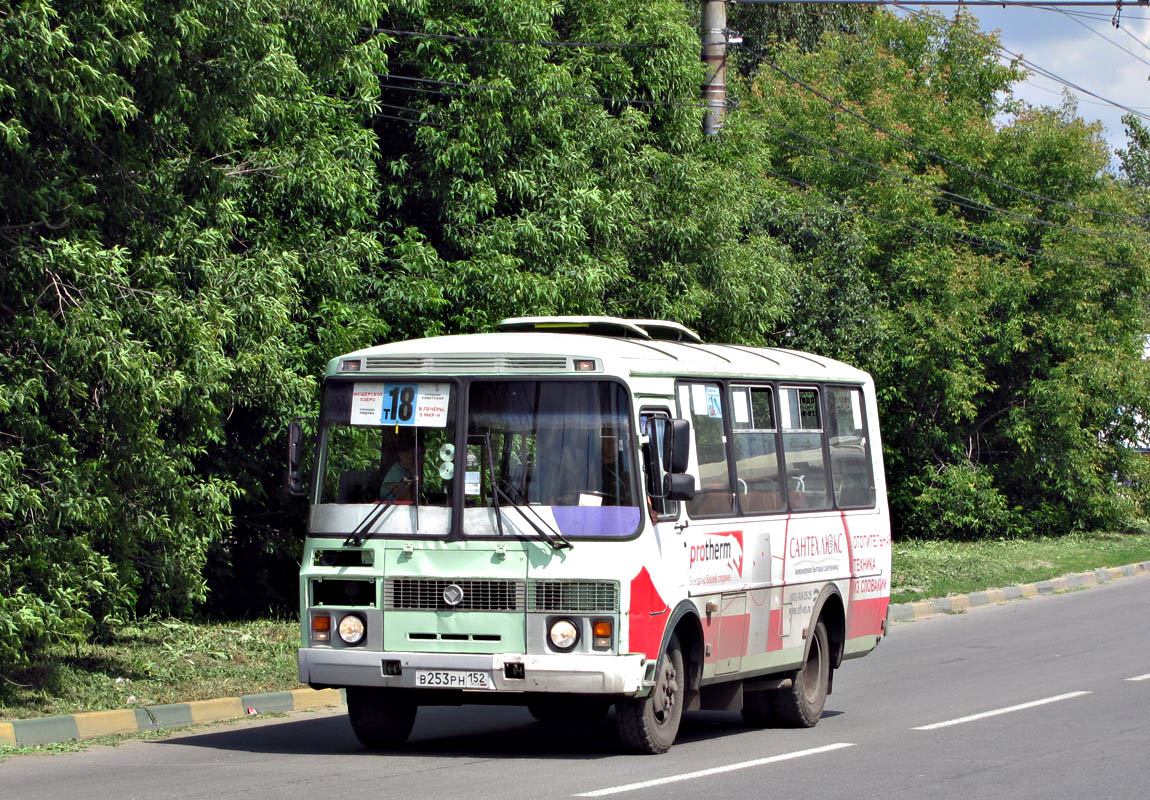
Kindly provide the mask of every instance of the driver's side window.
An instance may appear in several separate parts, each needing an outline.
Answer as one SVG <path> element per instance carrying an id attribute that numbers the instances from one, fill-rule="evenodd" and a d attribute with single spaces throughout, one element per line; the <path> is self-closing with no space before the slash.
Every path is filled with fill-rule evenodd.
<path id="1" fill-rule="evenodd" d="M 668 410 L 646 409 L 640 413 L 640 433 L 646 437 L 642 448 L 649 510 L 659 518 L 664 519 L 677 518 L 679 513 L 679 501 L 670 499 L 666 496 L 664 488 L 664 476 L 670 472 L 671 464 L 671 419 Z"/>

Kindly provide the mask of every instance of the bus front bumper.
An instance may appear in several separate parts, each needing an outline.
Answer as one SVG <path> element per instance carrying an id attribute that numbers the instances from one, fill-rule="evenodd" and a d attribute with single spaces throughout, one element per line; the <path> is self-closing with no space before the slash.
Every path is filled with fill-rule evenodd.
<path id="1" fill-rule="evenodd" d="M 475 688 L 478 692 L 542 692 L 633 695 L 642 691 L 646 658 L 641 654 L 605 655 L 557 654 L 553 655 L 505 654 L 484 655 L 371 651 L 358 649 L 299 648 L 298 659 L 300 681 L 307 684 L 337 687 L 366 686 L 418 689 L 423 688 L 444 688 L 442 684 L 428 687 L 429 673 L 444 673 L 458 677 L 471 672 L 486 676 L 487 689 Z"/>

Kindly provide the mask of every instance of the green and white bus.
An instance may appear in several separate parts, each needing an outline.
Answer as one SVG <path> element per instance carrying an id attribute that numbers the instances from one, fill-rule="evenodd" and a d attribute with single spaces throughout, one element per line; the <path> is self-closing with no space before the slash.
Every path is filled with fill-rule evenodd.
<path id="1" fill-rule="evenodd" d="M 814 726 L 841 664 L 872 650 L 885 634 L 890 584 L 891 540 L 874 388 L 869 374 L 833 360 L 790 350 L 707 343 L 678 323 L 598 317 L 535 317 L 504 320 L 493 333 L 438 337 L 383 345 L 339 356 L 327 365 L 312 469 L 302 474 L 303 427 L 293 422 L 289 450 L 289 484 L 312 501 L 301 577 L 302 643 L 298 657 L 300 680 L 314 687 L 344 687 L 354 734 L 369 748 L 396 747 L 406 740 L 422 704 L 521 703 L 542 720 L 590 721 L 614 709 L 621 741 L 628 750 L 658 754 L 672 745 L 685 709 L 739 710 L 748 725 Z"/>

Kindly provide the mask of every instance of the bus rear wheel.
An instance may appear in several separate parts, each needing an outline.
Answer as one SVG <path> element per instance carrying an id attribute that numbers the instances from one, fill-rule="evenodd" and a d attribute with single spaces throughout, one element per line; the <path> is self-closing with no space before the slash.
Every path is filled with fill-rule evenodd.
<path id="1" fill-rule="evenodd" d="M 795 673 L 790 688 L 771 691 L 770 697 L 773 714 L 782 725 L 789 727 L 814 727 L 822 715 L 828 692 L 830 672 L 830 658 L 829 639 L 824 622 L 820 619 L 816 624 L 805 662 Z"/>
<path id="2" fill-rule="evenodd" d="M 641 698 L 622 698 L 616 704 L 618 732 L 623 744 L 628 750 L 639 753 L 654 754 L 666 752 L 675 741 L 683 712 L 686 681 L 683 655 L 677 637 L 672 636 L 660 664 L 655 685 L 648 696 Z"/>
<path id="3" fill-rule="evenodd" d="M 418 707 L 403 691 L 383 689 L 372 687 L 348 687 L 346 691 L 349 719 L 355 735 L 365 748 L 375 750 L 397 747 L 406 742 L 413 727 Z"/>

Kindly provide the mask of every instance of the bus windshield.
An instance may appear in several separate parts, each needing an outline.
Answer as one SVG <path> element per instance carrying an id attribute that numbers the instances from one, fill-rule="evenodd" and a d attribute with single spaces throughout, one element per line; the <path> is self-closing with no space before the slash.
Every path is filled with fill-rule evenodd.
<path id="1" fill-rule="evenodd" d="M 608 381 L 531 381 L 477 380 L 462 389 L 467 392 L 466 450 L 456 454 L 457 383 L 382 381 L 329 383 L 324 399 L 321 477 L 318 503 L 313 509 L 312 532 L 345 533 L 354 540 L 375 535 L 414 535 L 443 536 L 451 533 L 455 483 L 462 471 L 463 535 L 475 537 L 520 536 L 562 542 L 568 537 L 627 537 L 638 532 L 641 518 L 628 393 L 623 385 Z"/>
<path id="2" fill-rule="evenodd" d="M 638 530 L 640 518 L 632 442 L 628 393 L 622 385 L 606 381 L 476 381 L 469 386 L 464 495 L 464 535 L 528 534 L 542 526 L 551 532 L 565 536 L 630 536 Z"/>
<path id="3" fill-rule="evenodd" d="M 313 510 L 313 530 L 354 533 L 357 537 L 379 533 L 445 535 L 450 531 L 454 473 L 454 384 L 445 383 L 364 382 L 335 382 L 326 388 L 323 411 L 323 458 L 319 503 Z"/>

